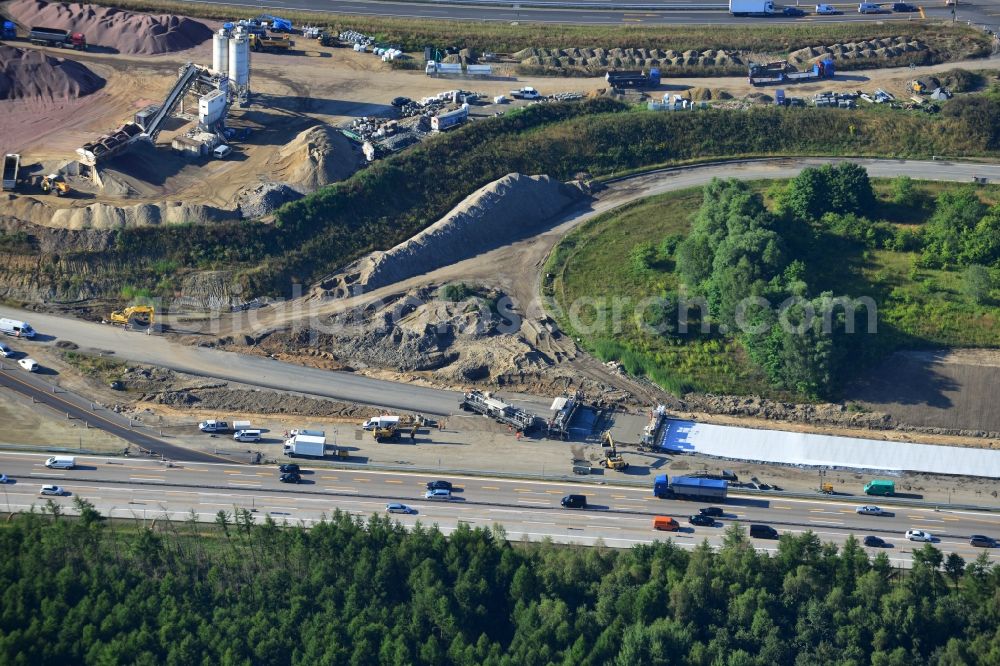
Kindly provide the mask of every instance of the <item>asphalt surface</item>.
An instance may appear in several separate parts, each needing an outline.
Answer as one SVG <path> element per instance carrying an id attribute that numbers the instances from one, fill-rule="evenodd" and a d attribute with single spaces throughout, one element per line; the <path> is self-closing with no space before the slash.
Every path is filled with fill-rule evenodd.
<path id="1" fill-rule="evenodd" d="M 166 459 L 206 463 L 220 461 L 217 457 L 168 443 L 135 429 L 130 419 L 107 409 L 99 407 L 74 393 L 58 389 L 57 385 L 34 373 L 25 372 L 10 359 L 5 359 L 0 365 L 0 386 L 20 393 L 52 408 L 55 412 L 115 435 L 129 443 L 151 452 Z"/>
<path id="2" fill-rule="evenodd" d="M 728 13 L 728 2 L 689 2 L 669 0 L 460 0 L 449 2 L 434 0 L 403 2 L 396 0 L 349 0 L 333 3 L 326 0 L 270 0 L 265 4 L 246 2 L 204 2 L 200 0 L 189 0 L 195 3 L 257 8 L 280 16 L 281 10 L 329 12 L 340 14 L 470 21 L 491 21 L 515 23 L 604 24 L 637 25 L 728 24 L 742 25 L 865 22 L 905 22 L 922 20 L 918 13 L 864 15 L 857 13 L 858 2 L 840 2 L 833 5 L 844 13 L 838 15 L 791 17 L 734 17 Z M 955 15 L 957 21 L 996 27 L 1000 22 L 1000 0 L 980 0 L 972 3 L 961 3 Z M 926 18 L 951 20 L 951 9 L 944 6 L 944 0 L 914 4 L 924 6 Z M 811 12 L 816 2 L 777 2 L 778 7 L 795 5 Z"/>
<path id="3" fill-rule="evenodd" d="M 935 545 L 946 552 L 957 552 L 969 561 L 984 551 L 967 543 L 971 533 L 1000 537 L 1000 514 L 881 506 L 896 513 L 890 517 L 859 516 L 855 508 L 873 501 L 869 497 L 806 500 L 733 495 L 722 507 L 726 514 L 711 527 L 693 527 L 686 518 L 707 504 L 654 498 L 649 490 L 590 484 L 442 476 L 455 485 L 454 501 L 424 500 L 425 484 L 435 476 L 347 469 L 312 468 L 303 461 L 303 484 L 280 484 L 276 467 L 184 463 L 170 468 L 152 461 L 77 456 L 77 470 L 51 470 L 43 467 L 44 456 L 18 453 L 0 454 L 0 470 L 14 481 L 2 486 L 0 510 L 25 511 L 46 501 L 38 493 L 42 484 L 62 485 L 70 494 L 52 499 L 71 514 L 73 495 L 91 501 L 104 515 L 122 518 L 188 520 L 193 512 L 203 522 L 213 521 L 218 512 L 248 509 L 261 521 L 266 514 L 279 521 L 309 525 L 338 509 L 362 516 L 384 512 L 387 502 L 403 502 L 416 513 L 396 516 L 404 525 L 437 524 L 447 533 L 464 523 L 481 528 L 501 524 L 511 539 L 537 541 L 547 537 L 557 542 L 591 545 L 599 540 L 608 546 L 625 548 L 669 537 L 683 547 L 693 547 L 705 539 L 718 547 L 725 526 L 737 521 L 743 524 L 766 523 L 781 532 L 801 533 L 809 529 L 826 541 L 841 543 L 851 534 L 881 536 L 890 547 L 865 549 L 871 554 L 884 550 L 895 563 L 906 566 L 914 548 L 921 547 L 904 539 L 906 529 L 922 529 L 935 535 Z M 656 515 L 672 516 L 681 524 L 681 531 L 670 533 L 653 531 L 651 522 Z M 559 499 L 568 492 L 587 495 L 588 509 L 562 509 Z M 775 550 L 775 541 L 754 538 L 756 548 Z M 992 561 L 1000 562 L 1000 549 L 988 549 Z"/>

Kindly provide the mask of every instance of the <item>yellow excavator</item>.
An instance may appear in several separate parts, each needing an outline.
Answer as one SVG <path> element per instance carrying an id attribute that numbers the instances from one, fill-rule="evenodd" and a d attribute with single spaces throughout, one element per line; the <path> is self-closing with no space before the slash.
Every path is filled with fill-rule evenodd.
<path id="1" fill-rule="evenodd" d="M 42 178 L 41 185 L 43 192 L 48 193 L 54 193 L 58 198 L 69 193 L 69 186 L 59 174 L 50 174 Z"/>
<path id="2" fill-rule="evenodd" d="M 620 471 L 624 471 L 628 469 L 629 465 L 617 451 L 616 446 L 610 431 L 604 431 L 602 438 L 602 445 L 605 449 L 605 457 L 601 463 L 605 468 Z"/>
<path id="3" fill-rule="evenodd" d="M 155 312 L 153 306 L 137 305 L 125 308 L 111 313 L 106 323 L 129 326 L 132 325 L 141 328 L 151 328 L 153 325 Z"/>

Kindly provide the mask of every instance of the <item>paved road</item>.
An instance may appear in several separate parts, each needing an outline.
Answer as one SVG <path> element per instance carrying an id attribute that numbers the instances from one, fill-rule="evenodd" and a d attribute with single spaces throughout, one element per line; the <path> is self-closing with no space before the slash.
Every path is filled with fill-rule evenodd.
<path id="1" fill-rule="evenodd" d="M 166 459 L 206 463 L 220 461 L 214 456 L 170 444 L 133 428 L 130 419 L 114 412 L 101 408 L 72 392 L 58 390 L 57 385 L 33 373 L 27 373 L 9 360 L 4 360 L 0 365 L 0 386 L 20 393 L 53 408 L 57 412 L 110 433 L 129 443 L 150 451 Z"/>
<path id="2" fill-rule="evenodd" d="M 86 348 L 108 351 L 113 357 L 170 368 L 178 371 L 276 390 L 289 391 L 399 410 L 447 416 L 457 410 L 459 394 L 416 384 L 385 381 L 345 372 L 335 372 L 289 364 L 268 358 L 180 344 L 156 335 L 150 336 L 105 325 L 0 306 L 0 316 L 26 320 L 41 334 L 33 341 L 16 342 L 29 354 L 32 346 L 51 344 L 57 339 L 68 340 Z M 634 176 L 611 184 L 604 196 L 616 206 L 660 193 L 702 185 L 714 177 L 735 177 L 743 179 L 786 178 L 794 176 L 804 167 L 838 162 L 845 160 L 816 158 L 788 158 L 678 168 Z M 973 175 L 986 176 L 993 182 L 1000 182 L 1000 165 L 925 161 L 856 159 L 850 160 L 864 165 L 872 176 L 883 177 L 907 175 L 916 179 L 971 182 Z M 549 401 L 527 397 L 514 401 L 540 414 L 546 413 Z M 587 219 L 606 207 L 599 202 L 594 211 L 580 213 L 577 222 Z"/>
<path id="3" fill-rule="evenodd" d="M 857 2 L 840 2 L 835 5 L 845 13 L 839 15 L 790 18 L 777 16 L 768 18 L 734 17 L 727 12 L 728 2 L 703 2 L 675 0 L 459 0 L 452 2 L 433 0 L 408 2 L 397 0 L 348 0 L 332 3 L 327 0 L 270 0 L 264 4 L 223 0 L 207 3 L 240 7 L 263 8 L 276 14 L 289 9 L 344 14 L 451 20 L 537 23 L 651 25 L 678 24 L 738 24 L 742 25 L 808 23 L 822 22 L 837 23 L 862 21 L 903 22 L 920 20 L 917 14 L 862 15 L 857 13 Z M 1000 21 L 1000 0 L 978 0 L 959 7 L 955 18 L 963 22 L 971 21 L 975 24 L 996 26 Z M 941 0 L 922 3 L 928 18 L 949 19 L 953 16 Z M 810 11 L 815 2 L 783 2 L 778 6 L 798 4 Z M 202 4 L 204 0 L 190 0 Z"/>
<path id="4" fill-rule="evenodd" d="M 594 544 L 598 539 L 612 547 L 626 547 L 668 537 L 651 529 L 653 515 L 671 515 L 678 519 L 683 529 L 670 535 L 681 546 L 692 547 L 705 539 L 718 546 L 724 527 L 733 522 L 770 524 L 780 531 L 796 533 L 812 530 L 825 541 L 842 542 L 850 534 L 880 536 L 891 545 L 884 551 L 897 563 L 907 565 L 914 546 L 902 536 L 907 528 L 920 528 L 935 534 L 937 547 L 972 560 L 983 550 L 969 546 L 968 535 L 980 532 L 1000 538 L 1000 514 L 897 507 L 895 517 L 857 516 L 855 509 L 864 499 L 802 500 L 735 495 L 724 506 L 727 514 L 712 527 L 688 526 L 686 518 L 703 504 L 655 499 L 648 490 L 612 486 L 484 478 L 442 477 L 455 484 L 457 501 L 435 502 L 422 499 L 427 476 L 348 469 L 305 468 L 301 485 L 280 484 L 274 467 L 190 464 L 169 468 L 150 461 L 79 457 L 80 469 L 51 471 L 42 466 L 43 456 L 13 453 L 0 455 L 0 470 L 16 481 L 3 487 L 0 510 L 24 511 L 44 503 L 37 491 L 45 482 L 64 486 L 72 495 L 53 500 L 72 512 L 72 496 L 78 495 L 95 504 L 103 514 L 151 520 L 165 516 L 178 521 L 187 520 L 193 511 L 201 521 L 212 521 L 219 510 L 251 509 L 259 519 L 268 514 L 275 519 L 309 525 L 337 509 L 364 516 L 383 511 L 387 501 L 405 502 L 417 513 L 398 517 L 404 525 L 437 523 L 447 533 L 462 523 L 478 526 L 502 525 L 513 540 L 539 540 L 546 537 L 562 543 Z M 560 509 L 559 498 L 570 492 L 587 494 L 588 510 Z M 757 548 L 774 550 L 775 542 L 754 539 Z M 990 550 L 991 559 L 1000 562 L 1000 549 Z"/>

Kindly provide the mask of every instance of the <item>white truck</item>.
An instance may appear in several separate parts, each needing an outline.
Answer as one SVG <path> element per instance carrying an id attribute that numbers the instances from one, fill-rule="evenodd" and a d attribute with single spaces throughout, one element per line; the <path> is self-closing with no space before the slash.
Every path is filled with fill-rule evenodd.
<path id="1" fill-rule="evenodd" d="M 534 100 L 542 98 L 539 92 L 532 87 L 523 87 L 519 89 L 510 91 L 509 96 L 514 99 Z"/>
<path id="2" fill-rule="evenodd" d="M 0 318 L 0 332 L 11 336 L 27 338 L 34 338 L 36 333 L 32 327 L 27 322 L 5 318 Z"/>
<path id="3" fill-rule="evenodd" d="M 372 417 L 363 424 L 363 429 L 367 430 L 391 428 L 398 428 L 400 424 L 400 416 L 388 416 L 384 415 L 382 416 Z"/>
<path id="4" fill-rule="evenodd" d="M 734 16 L 772 16 L 775 12 L 774 2 L 771 0 L 730 0 L 729 7 L 730 13 Z"/>
<path id="5" fill-rule="evenodd" d="M 211 433 L 225 433 L 251 429 L 251 423 L 248 421 L 225 421 L 212 419 L 199 423 L 199 428 L 202 432 Z"/>
<path id="6" fill-rule="evenodd" d="M 283 448 L 284 455 L 291 457 L 300 457 L 321 458 L 325 456 L 326 436 L 309 435 L 299 433 L 285 441 Z"/>

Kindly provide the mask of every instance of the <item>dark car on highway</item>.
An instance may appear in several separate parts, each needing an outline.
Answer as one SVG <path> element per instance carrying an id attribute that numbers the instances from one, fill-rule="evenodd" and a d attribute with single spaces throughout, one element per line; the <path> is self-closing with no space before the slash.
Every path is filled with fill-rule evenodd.
<path id="1" fill-rule="evenodd" d="M 293 463 L 291 464 L 283 464 L 279 465 L 279 472 L 284 473 L 290 473 L 299 474 L 301 470 L 300 469 L 299 465 Z"/>
<path id="2" fill-rule="evenodd" d="M 296 484 L 301 482 L 301 478 L 299 474 L 290 472 L 291 473 L 284 473 L 279 476 L 279 481 L 283 483 L 296 483 Z"/>
<path id="3" fill-rule="evenodd" d="M 700 514 L 705 516 L 718 517 L 722 517 L 724 514 L 724 510 L 719 507 L 706 507 L 699 510 Z"/>
<path id="4" fill-rule="evenodd" d="M 778 532 L 771 526 L 760 524 L 752 524 L 750 527 L 749 533 L 751 537 L 771 539 L 777 539 L 779 536 Z"/>
<path id="5" fill-rule="evenodd" d="M 801 16 L 805 16 L 807 12 L 797 7 L 791 6 L 787 6 L 789 7 L 784 7 L 782 13 L 786 16 L 792 16 L 796 17 Z"/>
<path id="6" fill-rule="evenodd" d="M 888 546 L 887 542 L 880 538 L 876 536 L 866 536 L 863 541 L 864 546 L 873 547 L 883 548 Z"/>
<path id="7" fill-rule="evenodd" d="M 918 11 L 918 7 L 912 4 L 903 2 L 897 2 L 890 5 L 893 12 L 905 13 L 914 12 Z"/>
<path id="8" fill-rule="evenodd" d="M 993 538 L 983 535 L 972 535 L 970 538 L 970 545 L 977 547 L 981 547 L 990 548 L 997 547 L 997 542 Z"/>
<path id="9" fill-rule="evenodd" d="M 702 514 L 691 515 L 688 520 L 689 523 L 698 526 L 715 526 L 715 520 L 710 516 L 702 513 Z"/>
<path id="10" fill-rule="evenodd" d="M 571 494 L 563 497 L 561 501 L 561 505 L 566 508 L 585 508 L 587 504 L 586 497 L 585 495 Z"/>
<path id="11" fill-rule="evenodd" d="M 452 483 L 447 481 L 441 480 L 437 480 L 426 483 L 427 490 L 452 490 L 453 488 Z"/>

